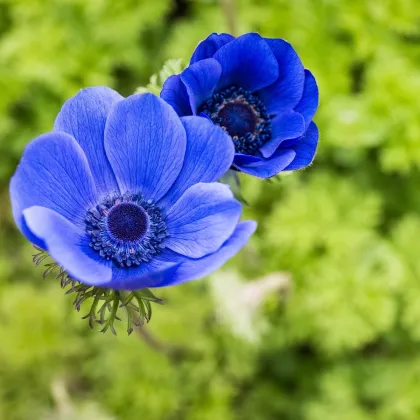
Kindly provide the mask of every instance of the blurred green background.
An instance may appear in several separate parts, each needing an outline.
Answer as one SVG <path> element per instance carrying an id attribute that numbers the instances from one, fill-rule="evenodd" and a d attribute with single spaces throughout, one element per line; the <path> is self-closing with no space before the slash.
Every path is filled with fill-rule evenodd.
<path id="1" fill-rule="evenodd" d="M 142 419 L 161 420 L 251 419 L 330 420 L 408 420 L 420 418 L 420 137 L 420 0 L 241 0 L 220 2 L 211 0 L 0 0 L 0 199 L 0 420 Z M 259 229 L 248 246 L 223 269 L 208 279 L 158 291 L 168 304 L 155 310 L 150 326 L 127 338 L 122 324 L 117 337 L 92 332 L 71 306 L 71 300 L 53 280 L 41 280 L 41 269 L 31 266 L 32 247 L 17 232 L 9 212 L 8 183 L 25 145 L 37 134 L 50 130 L 62 103 L 84 86 L 109 85 L 127 95 L 146 83 L 168 58 L 188 59 L 198 41 L 211 33 L 233 30 L 239 33 L 258 31 L 265 36 L 284 38 L 291 42 L 318 80 L 322 103 L 315 119 L 321 130 L 319 151 L 312 168 L 265 182 L 243 177 L 243 193 L 249 203 L 245 216 L 259 220 Z"/>

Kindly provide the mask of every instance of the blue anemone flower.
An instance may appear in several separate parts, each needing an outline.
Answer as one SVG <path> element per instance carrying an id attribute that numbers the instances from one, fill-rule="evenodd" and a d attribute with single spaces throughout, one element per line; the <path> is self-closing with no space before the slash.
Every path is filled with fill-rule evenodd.
<path id="1" fill-rule="evenodd" d="M 255 221 L 239 222 L 241 207 L 227 186 L 216 182 L 228 169 L 233 161 L 234 149 L 228 136 L 209 122 L 204 125 L 200 117 L 179 118 L 172 108 L 161 99 L 151 94 L 134 95 L 125 99 L 113 90 L 105 87 L 96 87 L 83 90 L 64 104 L 55 121 L 54 131 L 39 136 L 26 147 L 21 161 L 10 183 L 11 200 L 14 219 L 22 233 L 34 244 L 48 251 L 54 260 L 63 267 L 72 278 L 88 285 L 127 290 L 174 285 L 204 276 L 221 265 L 243 247 L 255 229 Z"/>
<path id="2" fill-rule="evenodd" d="M 228 34 L 213 34 L 199 44 L 193 54 L 190 64 L 181 74 L 169 77 L 162 88 L 161 97 L 171 104 L 180 116 L 199 115 L 206 117 L 229 133 L 235 146 L 234 169 L 262 178 L 269 178 L 281 172 L 303 168 L 311 163 L 315 155 L 319 135 L 317 127 L 312 121 L 318 106 L 318 88 L 314 77 L 310 71 L 304 68 L 300 59 L 291 45 L 284 40 L 263 38 L 254 32 L 236 38 Z"/>

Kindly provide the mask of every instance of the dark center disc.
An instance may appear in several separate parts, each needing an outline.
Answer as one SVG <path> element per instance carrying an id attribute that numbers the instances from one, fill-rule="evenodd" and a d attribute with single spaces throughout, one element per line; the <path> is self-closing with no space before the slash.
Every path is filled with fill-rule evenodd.
<path id="1" fill-rule="evenodd" d="M 148 216 L 142 207 L 132 203 L 123 202 L 123 203 L 118 204 L 111 208 L 107 216 L 107 226 L 110 233 L 117 240 L 129 242 L 135 241 L 141 239 L 146 234 L 148 227 Z"/>
<path id="2" fill-rule="evenodd" d="M 230 102 L 223 106 L 218 113 L 218 116 L 221 120 L 219 125 L 225 127 L 228 132 L 232 137 L 236 136 L 241 137 L 248 133 L 252 133 L 256 130 L 257 120 L 255 113 L 249 104 L 238 102 Z"/>

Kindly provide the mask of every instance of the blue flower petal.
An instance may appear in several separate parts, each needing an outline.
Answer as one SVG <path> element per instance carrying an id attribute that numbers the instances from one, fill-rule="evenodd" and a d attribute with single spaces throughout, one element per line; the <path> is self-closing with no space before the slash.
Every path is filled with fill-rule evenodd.
<path id="1" fill-rule="evenodd" d="M 160 95 L 160 97 L 173 107 L 176 112 L 179 116 L 191 115 L 192 111 L 190 105 L 188 94 L 185 86 L 181 79 L 181 75 L 173 75 L 168 77 L 164 83 Z"/>
<path id="2" fill-rule="evenodd" d="M 319 132 L 317 127 L 315 123 L 311 122 L 308 129 L 304 135 L 289 149 L 284 150 L 293 150 L 296 154 L 296 156 L 292 162 L 283 170 L 287 170 L 285 171 L 300 169 L 309 165 L 313 160 L 315 156 L 319 137 Z M 277 153 L 282 153 L 279 149 Z"/>
<path id="3" fill-rule="evenodd" d="M 215 53 L 214 58 L 222 65 L 222 73 L 218 87 L 218 89 L 226 87 L 235 84 L 247 90 L 254 91 L 261 89 L 273 83 L 278 79 L 279 71 L 277 61 L 270 48 L 261 36 L 255 33 L 249 33 L 241 36 L 221 48 Z"/>
<path id="4" fill-rule="evenodd" d="M 115 177 L 105 153 L 104 144 L 104 130 L 107 117 L 113 105 L 124 98 L 113 90 L 106 87 L 93 87 L 81 91 L 75 96 L 65 102 L 55 121 L 54 130 L 65 132 L 73 136 L 82 148 L 88 160 L 99 194 L 105 194 L 110 191 L 117 190 L 117 185 Z"/>
<path id="5" fill-rule="evenodd" d="M 168 249 L 164 249 L 162 253 L 151 261 L 136 268 L 125 269 L 113 267 L 113 279 L 108 286 L 116 289 L 129 290 L 134 290 L 143 288 L 168 286 L 179 284 L 206 276 L 218 268 L 235 255 L 241 248 L 245 246 L 249 239 L 256 229 L 256 223 L 252 221 L 239 222 L 233 233 L 226 241 L 218 251 L 199 259 L 192 259 L 176 253 Z"/>
<path id="6" fill-rule="evenodd" d="M 258 161 L 250 163 L 240 163 L 235 160 L 233 166 L 242 172 L 261 178 L 269 178 L 274 176 L 285 169 L 288 165 L 292 162 L 296 155 L 296 151 L 289 149 L 279 149 L 272 157 L 266 160 L 262 158 Z"/>
<path id="7" fill-rule="evenodd" d="M 278 62 L 279 73 L 277 81 L 272 85 L 265 88 L 258 93 L 271 115 L 283 112 L 289 109 L 293 109 L 299 102 L 303 93 L 305 76 L 303 64 L 292 46 L 287 42 L 281 39 L 269 39 L 265 38 L 266 43 L 268 44 L 275 56 Z"/>
<path id="8" fill-rule="evenodd" d="M 173 185 L 166 195 L 159 204 L 166 208 L 171 207 L 189 187 L 199 182 L 214 182 L 221 178 L 228 170 L 232 163 L 235 152 L 233 143 L 229 135 L 209 120 L 199 117 L 183 117 L 181 120 L 186 131 L 187 137 L 187 147 L 183 167 L 178 177 Z"/>
<path id="9" fill-rule="evenodd" d="M 46 250 L 47 247 L 44 241 L 40 238 L 34 235 L 27 225 L 25 219 L 21 213 L 21 218 L 20 223 L 21 221 L 21 226 L 18 226 L 20 229 L 23 235 L 34 245 L 44 250 Z"/>
<path id="10" fill-rule="evenodd" d="M 251 155 L 242 154 L 236 153 L 234 157 L 234 166 L 236 165 L 240 166 L 242 165 L 246 165 L 252 163 L 260 162 L 261 160 L 261 158 L 257 156 Z"/>
<path id="11" fill-rule="evenodd" d="M 42 241 L 37 241 L 25 226 L 22 215 L 23 210 L 32 206 L 41 206 L 49 208 L 59 213 L 73 223 L 84 227 L 84 220 L 87 210 L 96 204 L 97 192 L 86 157 L 78 143 L 68 133 L 54 132 L 41 135 L 30 143 L 25 149 L 22 159 L 10 183 L 10 192 L 13 216 L 17 225 L 24 235 L 33 243 L 44 248 Z"/>
<path id="12" fill-rule="evenodd" d="M 233 233 L 220 249 L 214 253 L 199 259 L 195 259 L 185 258 L 183 262 L 176 267 L 175 272 L 160 283 L 154 285 L 156 287 L 161 287 L 175 285 L 201 278 L 209 274 L 224 264 L 228 260 L 234 256 L 239 250 L 245 246 L 249 239 L 256 229 L 256 223 L 253 221 L 245 221 L 239 223 Z M 172 260 L 179 262 L 179 258 L 177 258 L 177 254 L 173 253 Z"/>
<path id="13" fill-rule="evenodd" d="M 228 186 L 217 183 L 208 184 L 200 183 L 189 188 L 167 213 L 166 223 L 169 236 L 164 242 L 165 246 L 180 254 L 193 258 L 200 258 L 217 250 L 232 234 L 241 215 L 241 204 L 235 200 Z"/>
<path id="14" fill-rule="evenodd" d="M 185 84 L 189 98 L 191 108 L 194 115 L 196 114 L 198 109 L 204 101 L 212 96 L 221 76 L 222 69 L 218 61 L 212 58 L 210 58 L 198 62 L 189 66 L 182 72 L 181 77 L 182 82 Z"/>
<path id="15" fill-rule="evenodd" d="M 232 35 L 224 33 L 221 34 L 213 33 L 204 40 L 199 43 L 194 52 L 191 59 L 190 64 L 193 64 L 198 61 L 213 57 L 216 51 L 226 44 L 236 39 Z"/>
<path id="16" fill-rule="evenodd" d="M 134 290 L 153 287 L 161 282 L 170 280 L 173 276 L 179 264 L 185 257 L 175 253 L 168 249 L 164 249 L 160 255 L 153 258 L 149 263 L 144 263 L 137 267 L 121 268 L 114 265 L 112 271 L 112 280 L 108 286 L 118 290 Z M 171 258 L 166 257 L 170 254 Z"/>
<path id="17" fill-rule="evenodd" d="M 24 210 L 23 214 L 28 227 L 34 235 L 42 239 L 46 245 L 46 249 L 54 260 L 73 278 L 89 285 L 102 286 L 108 284 L 112 277 L 111 262 L 104 261 L 89 245 L 90 240 L 84 230 L 71 223 L 61 215 L 50 209 L 38 206 L 34 206 Z"/>
<path id="18" fill-rule="evenodd" d="M 152 94 L 134 95 L 117 103 L 109 115 L 105 130 L 105 149 L 110 162 L 116 176 L 121 192 L 141 193 L 148 200 L 158 201 L 170 188 L 179 174 L 183 164 L 186 147 L 186 134 L 180 119 L 171 106 Z"/>
<path id="19" fill-rule="evenodd" d="M 305 79 L 303 95 L 300 101 L 296 107 L 295 106 L 295 111 L 303 115 L 305 122 L 306 130 L 315 114 L 319 104 L 319 96 L 318 87 L 315 78 L 309 70 L 305 70 Z"/>
<path id="20" fill-rule="evenodd" d="M 213 123 L 213 122 L 209 116 L 203 112 L 201 112 L 197 115 L 199 116 L 206 119 L 207 120 Z"/>
<path id="21" fill-rule="evenodd" d="M 301 136 L 305 131 L 305 122 L 303 116 L 299 113 L 289 110 L 275 116 L 271 122 L 272 130 L 272 139 L 269 141 L 260 148 L 260 151 L 265 158 L 272 156 L 282 142 L 289 139 L 294 139 Z"/>

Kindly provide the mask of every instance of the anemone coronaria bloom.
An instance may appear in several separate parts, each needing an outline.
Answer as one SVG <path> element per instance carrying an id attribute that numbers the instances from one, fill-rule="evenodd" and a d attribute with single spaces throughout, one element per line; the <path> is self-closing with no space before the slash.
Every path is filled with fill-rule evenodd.
<path id="1" fill-rule="evenodd" d="M 181 74 L 169 77 L 163 86 L 161 97 L 171 104 L 180 116 L 193 115 L 200 115 L 210 120 L 229 134 L 235 147 L 234 169 L 262 178 L 269 178 L 283 171 L 289 171 L 303 168 L 311 163 L 315 155 L 319 134 L 316 125 L 312 121 L 318 106 L 318 88 L 313 74 L 304 67 L 297 53 L 289 43 L 281 39 L 263 38 L 254 32 L 236 38 L 228 34 L 213 34 L 199 44 L 193 54 L 189 65 Z"/>
<path id="2" fill-rule="evenodd" d="M 53 131 L 40 136 L 28 144 L 10 184 L 10 190 L 13 215 L 19 228 L 29 241 L 47 251 L 52 257 L 72 278 L 88 285 L 130 290 L 177 284 L 204 276 L 221 265 L 243 247 L 256 227 L 253 221 L 239 222 L 241 207 L 227 186 L 216 182 L 230 167 L 235 152 L 230 137 L 210 123 L 204 125 L 201 117 L 180 118 L 167 103 L 152 94 L 136 95 L 124 98 L 109 88 L 97 87 L 83 90 L 64 104 L 56 119 Z"/>

